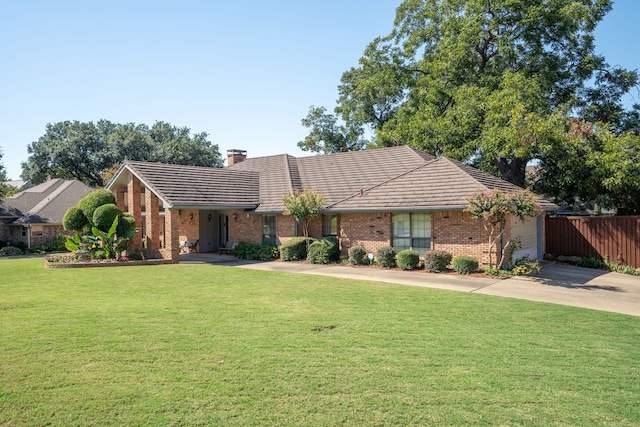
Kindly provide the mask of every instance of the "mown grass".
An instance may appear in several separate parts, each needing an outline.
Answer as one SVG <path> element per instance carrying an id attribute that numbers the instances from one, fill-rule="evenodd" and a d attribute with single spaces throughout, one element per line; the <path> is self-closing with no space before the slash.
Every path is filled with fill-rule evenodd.
<path id="1" fill-rule="evenodd" d="M 312 276 L 264 272 L 206 265 L 189 265 L 57 270 L 44 270 L 42 259 L 0 260 L 0 425 L 239 425 L 619 425 L 640 425 L 640 318 L 604 312 L 470 294 Z"/>

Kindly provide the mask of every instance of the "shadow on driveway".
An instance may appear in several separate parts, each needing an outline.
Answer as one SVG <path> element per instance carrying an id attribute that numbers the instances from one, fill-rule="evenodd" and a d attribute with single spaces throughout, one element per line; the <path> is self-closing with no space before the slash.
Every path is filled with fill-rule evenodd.
<path id="1" fill-rule="evenodd" d="M 623 288 L 605 284 L 598 284 L 599 279 L 609 273 L 606 271 L 560 264 L 544 264 L 542 271 L 538 275 L 530 276 L 531 280 L 546 286 L 550 286 L 563 287 L 568 289 L 599 290 L 614 292 L 626 292 Z"/>

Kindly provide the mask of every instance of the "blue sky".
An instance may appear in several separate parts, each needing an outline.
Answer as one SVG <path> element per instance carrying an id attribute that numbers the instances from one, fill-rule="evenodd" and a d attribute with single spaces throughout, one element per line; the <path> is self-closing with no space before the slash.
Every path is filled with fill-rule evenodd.
<path id="1" fill-rule="evenodd" d="M 296 145 L 308 132 L 300 123 L 311 105 L 334 107 L 341 74 L 356 63 L 369 42 L 391 31 L 396 8 L 402 0 L 327 0 L 312 2 L 301 0 L 247 0 L 240 2 L 215 0 L 147 1 L 120 1 L 20 0 L 0 3 L 0 146 L 4 155 L 1 161 L 11 179 L 18 179 L 21 172 L 20 163 L 28 159 L 27 146 L 44 134 L 46 124 L 67 120 L 94 121 L 105 119 L 119 123 L 144 123 L 150 125 L 159 120 L 190 128 L 192 132 L 206 132 L 224 156 L 228 148 L 245 149 L 251 157 L 284 153 L 300 156 L 305 154 Z M 598 27 L 596 35 L 597 51 L 605 54 L 611 64 L 632 69 L 640 69 L 637 45 L 640 41 L 637 18 L 640 14 L 640 3 L 636 0 L 617 0 L 613 10 Z"/>

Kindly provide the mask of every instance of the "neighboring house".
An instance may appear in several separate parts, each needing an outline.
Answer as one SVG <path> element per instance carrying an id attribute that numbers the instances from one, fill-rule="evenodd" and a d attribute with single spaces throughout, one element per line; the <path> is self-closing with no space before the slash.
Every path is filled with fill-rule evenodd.
<path id="1" fill-rule="evenodd" d="M 169 258 L 178 263 L 181 240 L 198 240 L 197 251 L 208 252 L 224 247 L 229 240 L 278 245 L 299 234 L 296 220 L 283 214 L 282 196 L 295 189 L 311 189 L 323 194 L 327 203 L 322 215 L 310 224 L 310 236 L 315 237 L 333 235 L 339 238 L 343 256 L 353 245 L 361 245 L 373 253 L 382 246 L 393 246 L 398 251 L 412 247 L 423 256 L 426 250 L 443 249 L 455 255 L 471 255 L 486 263 L 488 256 L 488 235 L 482 224 L 463 211 L 470 196 L 480 190 L 500 189 L 506 192 L 518 191 L 519 187 L 449 158 L 437 158 L 406 146 L 296 158 L 287 154 L 247 159 L 245 150 L 228 150 L 229 167 L 222 169 L 126 161 L 106 187 L 115 193 L 119 207 L 133 214 L 142 230 L 147 256 Z M 516 259 L 525 255 L 535 259 L 543 257 L 543 214 L 515 227 L 504 239 L 520 236 L 523 247 L 513 255 Z M 556 210 L 557 206 L 543 198 L 538 199 L 544 211 Z M 134 248 L 142 248 L 141 236 L 135 236 Z"/>
<path id="2" fill-rule="evenodd" d="M 23 180 L 11 180 L 4 183 L 8 185 L 18 189 L 25 190 L 33 187 L 33 186 L 30 180 L 25 181 Z"/>
<path id="3" fill-rule="evenodd" d="M 57 235 L 65 233 L 62 224 L 62 219 L 67 209 L 77 204 L 80 199 L 94 189 L 77 180 L 50 179 L 44 183 L 29 188 L 12 196 L 0 200 L 0 240 L 7 241 L 21 241 L 29 247 L 52 243 Z"/>

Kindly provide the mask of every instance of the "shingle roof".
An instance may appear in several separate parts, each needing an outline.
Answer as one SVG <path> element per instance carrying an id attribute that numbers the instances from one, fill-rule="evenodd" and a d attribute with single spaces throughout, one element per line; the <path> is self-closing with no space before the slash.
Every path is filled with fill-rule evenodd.
<path id="1" fill-rule="evenodd" d="M 121 169 L 127 168 L 139 178 L 145 186 L 155 192 L 165 205 L 176 208 L 235 208 L 252 209 L 258 205 L 259 187 L 258 173 L 217 168 L 201 167 L 132 161 L 126 161 Z M 111 188 L 117 183 L 123 184 L 117 180 L 124 178 L 120 170 L 106 187 Z"/>
<path id="2" fill-rule="evenodd" d="M 518 191 L 520 187 L 483 172 L 477 169 L 448 158 L 439 158 L 428 162 L 393 178 L 364 190 L 347 198 L 327 207 L 331 211 L 384 210 L 421 210 L 464 209 L 468 204 L 466 200 L 478 191 L 498 189 L 507 193 Z M 545 199 L 540 197 L 537 202 L 545 209 L 552 210 L 558 208 Z"/>
<path id="3" fill-rule="evenodd" d="M 122 167 L 129 169 L 170 207 L 255 209 L 259 213 L 282 212 L 282 197 L 294 189 L 311 189 L 323 194 L 327 202 L 327 211 L 422 210 L 464 209 L 469 197 L 479 190 L 499 189 L 508 192 L 518 191 L 519 187 L 467 165 L 447 158 L 437 158 L 406 146 L 296 158 L 287 154 L 247 159 L 224 169 L 161 164 L 129 161 Z M 558 206 L 540 197 L 539 202 L 545 210 L 555 210 Z M 126 179 L 120 170 L 106 188 L 112 188 L 118 180 Z"/>
<path id="4" fill-rule="evenodd" d="M 13 196 L 0 200 L 0 216 L 17 218 L 11 224 L 62 224 L 62 219 L 68 208 L 76 205 L 80 199 L 94 189 L 81 182 L 76 180 L 52 179 L 46 182 L 23 191 Z"/>

